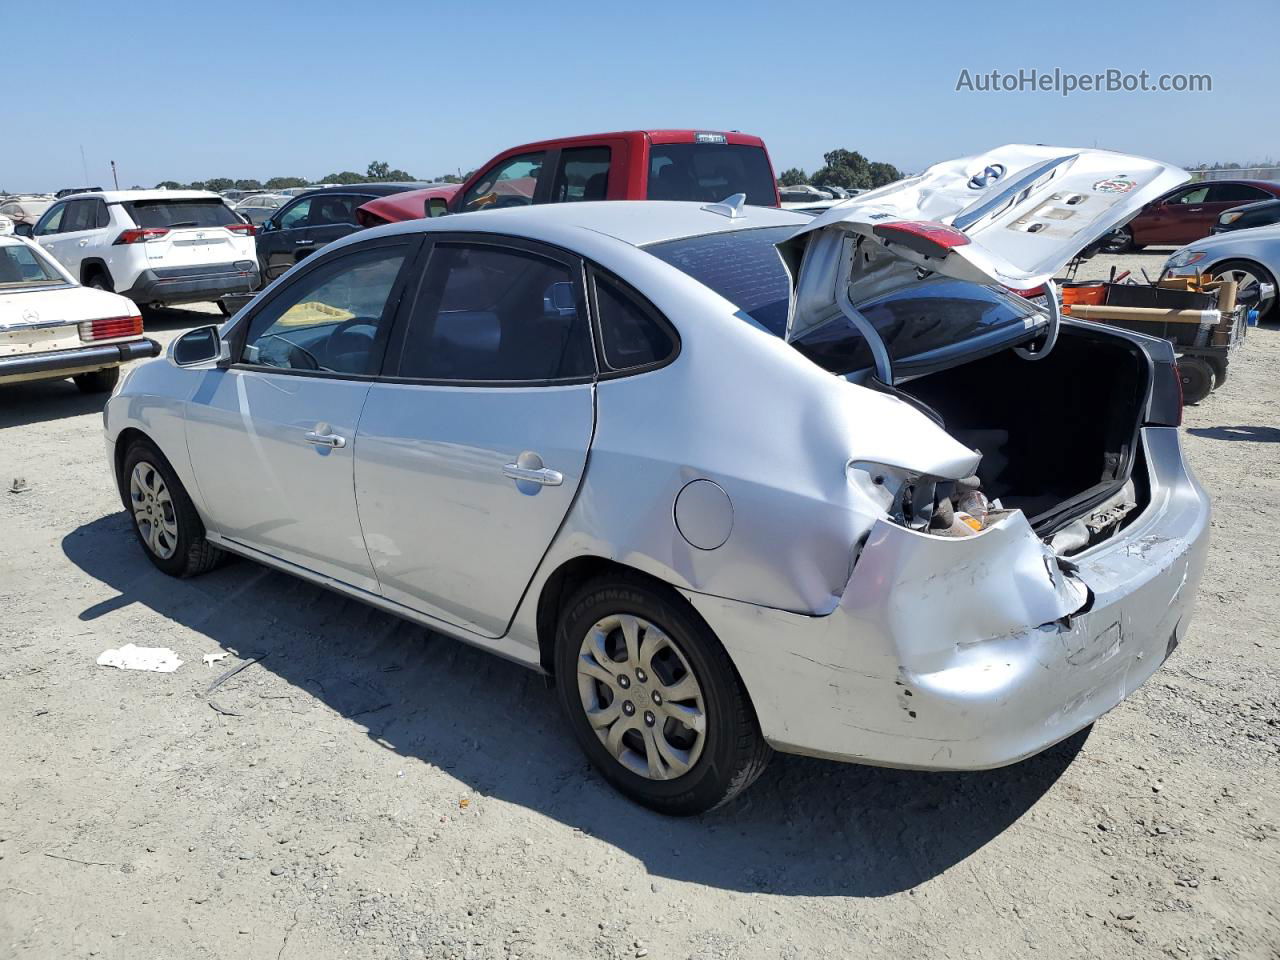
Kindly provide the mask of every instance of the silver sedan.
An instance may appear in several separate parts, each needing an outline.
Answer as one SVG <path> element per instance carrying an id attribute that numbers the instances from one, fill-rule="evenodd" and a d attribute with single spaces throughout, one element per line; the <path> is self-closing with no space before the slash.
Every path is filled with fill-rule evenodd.
<path id="1" fill-rule="evenodd" d="M 1213 235 L 1178 249 L 1166 262 L 1164 271 L 1172 277 L 1218 276 L 1235 281 L 1238 285 L 1238 300 L 1257 308 L 1261 320 L 1275 319 L 1278 295 L 1277 279 L 1280 275 L 1280 223 Z"/>
<path id="2" fill-rule="evenodd" d="M 577 203 L 517 208 L 401 223 L 352 235 L 299 264 L 223 325 L 185 333 L 163 358 L 133 368 L 106 407 L 107 455 L 146 556 L 179 578 L 211 570 L 228 552 L 285 570 L 551 675 L 573 734 L 601 773 L 628 796 L 668 814 L 691 814 L 727 801 L 757 778 L 773 749 L 860 762 L 937 770 L 993 768 L 1032 755 L 1092 723 L 1151 675 L 1185 635 L 1207 544 L 1208 504 L 1180 456 L 1180 398 L 1168 343 L 1060 317 L 993 282 L 1037 283 L 1072 255 L 1074 240 L 1004 243 L 1003 224 L 1064 195 L 1052 229 L 1093 239 L 1181 172 L 1078 154 L 1059 161 L 1031 147 L 1003 149 L 812 217 L 725 203 Z M 950 212 L 930 176 L 958 186 Z"/>

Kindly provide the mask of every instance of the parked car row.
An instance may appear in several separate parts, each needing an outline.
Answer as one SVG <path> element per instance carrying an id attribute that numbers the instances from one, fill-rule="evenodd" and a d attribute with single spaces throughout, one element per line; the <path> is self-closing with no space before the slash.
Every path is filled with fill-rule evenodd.
<path id="1" fill-rule="evenodd" d="M 203 574 L 232 552 L 298 575 L 551 675 L 575 738 L 606 779 L 640 802 L 670 814 L 693 814 L 728 800 L 758 777 L 772 750 L 925 769 L 981 769 L 1016 762 L 1086 727 L 1153 674 L 1185 636 L 1207 545 L 1209 503 L 1183 462 L 1178 435 L 1182 407 L 1169 343 L 1059 315 L 1054 295 L 1041 307 L 1006 290 L 1047 284 L 1071 257 L 1187 177 L 1157 162 L 1096 151 L 1013 145 L 951 162 L 814 216 L 778 209 L 771 173 L 758 179 L 758 155 L 725 153 L 733 140 L 670 140 L 652 134 L 590 156 L 562 144 L 519 149 L 485 167 L 444 202 L 449 213 L 361 230 L 317 248 L 225 323 L 184 333 L 162 359 L 133 366 L 104 411 L 110 464 L 145 556 L 171 576 Z M 600 203 L 670 191 L 686 202 Z M 1000 170 L 975 188 L 972 172 Z M 301 228 L 278 221 L 263 236 Z"/>

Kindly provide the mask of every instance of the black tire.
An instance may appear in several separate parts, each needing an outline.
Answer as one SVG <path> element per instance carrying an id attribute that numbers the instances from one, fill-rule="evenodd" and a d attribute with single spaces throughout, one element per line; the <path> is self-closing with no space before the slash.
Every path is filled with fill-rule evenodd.
<path id="1" fill-rule="evenodd" d="M 1226 381 L 1228 377 L 1229 363 L 1226 359 L 1216 358 L 1207 358 L 1206 361 L 1210 365 L 1214 372 L 1214 390 L 1220 388 Z"/>
<path id="2" fill-rule="evenodd" d="M 1270 284 L 1276 292 L 1268 303 L 1265 311 L 1259 307 L 1259 322 L 1275 319 L 1280 319 L 1280 313 L 1276 309 L 1276 305 L 1280 300 L 1280 287 L 1277 287 L 1276 279 L 1270 271 L 1255 261 L 1237 260 L 1225 261 L 1215 265 L 1207 273 L 1219 276 L 1235 271 L 1243 271 L 1252 275 L 1262 284 Z"/>
<path id="3" fill-rule="evenodd" d="M 1209 395 L 1214 386 L 1214 371 L 1208 362 L 1198 357 L 1187 356 L 1177 359 L 1177 368 L 1181 383 L 1184 404 L 1197 404 Z"/>
<path id="4" fill-rule="evenodd" d="M 101 269 L 93 269 L 86 278 L 84 285 L 96 289 L 103 290 L 109 292 L 114 292 L 114 285 L 110 277 Z"/>
<path id="5" fill-rule="evenodd" d="M 1132 230 L 1128 227 L 1120 227 L 1104 238 L 1099 248 L 1101 252 L 1114 254 L 1126 252 L 1141 248 L 1134 246 Z"/>
<path id="6" fill-rule="evenodd" d="M 73 376 L 73 381 L 79 390 L 84 393 L 99 393 L 113 391 L 119 379 L 120 371 L 119 366 L 114 366 L 105 369 Z"/>
<path id="7" fill-rule="evenodd" d="M 158 569 L 174 577 L 189 577 L 204 573 L 214 568 L 223 557 L 223 552 L 206 539 L 204 526 L 186 491 L 166 458 L 148 439 L 137 439 L 131 443 L 124 456 L 118 480 L 123 503 L 131 518 L 134 532 L 145 554 Z M 158 474 L 168 492 L 171 509 L 165 516 L 176 525 L 177 536 L 172 544 L 172 553 L 165 557 L 149 543 L 131 498 L 130 480 L 139 465 Z"/>
<path id="8" fill-rule="evenodd" d="M 677 816 L 696 815 L 726 803 L 750 785 L 766 767 L 772 751 L 762 737 L 752 704 L 726 652 L 708 626 L 678 594 L 637 576 L 614 575 L 597 579 L 582 586 L 564 606 L 557 629 L 555 656 L 556 684 L 561 704 L 574 735 L 594 766 L 614 787 L 638 803 L 665 814 Z M 614 615 L 638 616 L 661 629 L 683 656 L 701 691 L 705 722 L 701 753 L 687 772 L 671 779 L 651 779 L 633 771 L 607 749 L 588 719 L 579 688 L 578 663 L 584 638 L 595 623 Z M 645 681 L 638 676 L 634 682 L 637 692 Z"/>

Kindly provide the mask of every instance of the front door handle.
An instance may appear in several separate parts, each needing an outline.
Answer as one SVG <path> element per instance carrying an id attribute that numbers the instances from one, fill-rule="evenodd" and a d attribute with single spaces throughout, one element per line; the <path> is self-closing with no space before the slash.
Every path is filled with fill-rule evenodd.
<path id="1" fill-rule="evenodd" d="M 336 434 L 312 431 L 304 434 L 304 438 L 309 442 L 317 445 L 335 448 L 341 448 L 346 446 L 346 438 Z"/>
<path id="2" fill-rule="evenodd" d="M 563 482 L 563 475 L 558 471 L 545 467 L 540 456 L 530 451 L 526 451 L 520 454 L 515 462 L 506 464 L 502 467 L 504 476 L 519 482 L 526 482 L 546 486 L 560 486 Z"/>
<path id="3" fill-rule="evenodd" d="M 78 240 L 79 246 L 83 247 L 87 245 L 89 241 L 86 237 L 85 239 Z"/>
<path id="4" fill-rule="evenodd" d="M 1193 213 L 1198 213 L 1203 211 L 1203 207 L 1193 207 L 1189 208 L 1188 212 Z"/>

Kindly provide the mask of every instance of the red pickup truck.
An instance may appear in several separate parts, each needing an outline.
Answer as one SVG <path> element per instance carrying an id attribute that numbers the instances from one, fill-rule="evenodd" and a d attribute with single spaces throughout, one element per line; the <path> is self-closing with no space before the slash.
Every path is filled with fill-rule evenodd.
<path id="1" fill-rule="evenodd" d="M 595 200 L 675 200 L 715 202 L 737 193 L 745 194 L 748 205 L 779 206 L 774 170 L 762 139 L 741 133 L 686 130 L 648 130 L 570 137 L 521 145 L 500 153 L 459 187 L 435 187 L 379 198 L 364 205 L 356 214 L 364 225 L 518 205 Z"/>

